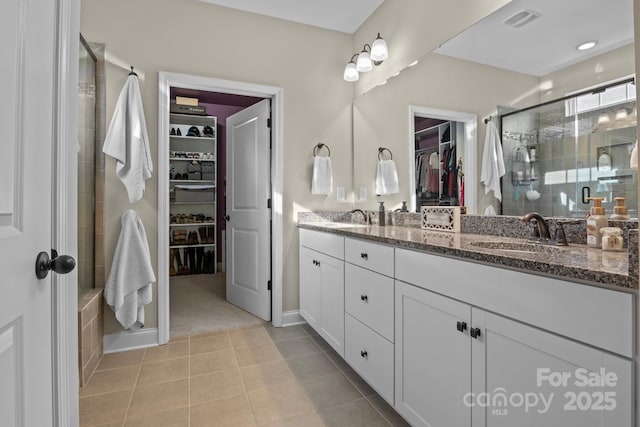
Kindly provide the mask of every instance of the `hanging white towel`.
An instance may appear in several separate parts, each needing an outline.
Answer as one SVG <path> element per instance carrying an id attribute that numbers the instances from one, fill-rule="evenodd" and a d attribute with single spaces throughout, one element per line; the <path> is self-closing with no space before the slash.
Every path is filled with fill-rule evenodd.
<path id="1" fill-rule="evenodd" d="M 325 157 L 315 156 L 313 166 L 311 191 L 312 195 L 329 195 L 332 191 L 332 184 L 333 180 L 332 175 L 332 166 L 330 157 Z"/>
<path id="2" fill-rule="evenodd" d="M 485 194 L 493 189 L 495 197 L 499 200 L 502 199 L 500 179 L 505 173 L 504 161 L 501 142 L 499 137 L 497 128 L 493 122 L 489 121 L 487 126 L 484 145 L 481 175 L 481 182 L 484 183 L 485 190 Z"/>
<path id="3" fill-rule="evenodd" d="M 394 161 L 390 159 L 388 160 L 380 160 L 378 161 L 376 177 L 376 195 L 387 195 L 399 193 L 399 186 L 397 169 Z"/>
<path id="4" fill-rule="evenodd" d="M 485 208 L 484 213 L 485 216 L 496 216 L 496 212 L 493 206 L 491 205 L 490 205 Z"/>
<path id="5" fill-rule="evenodd" d="M 144 306 L 152 301 L 152 284 L 156 279 L 152 268 L 148 243 L 145 231 L 142 222 L 134 210 L 127 210 L 121 218 L 122 227 L 116 248 L 109 276 L 104 291 L 104 299 L 114 312 L 116 318 L 125 329 L 138 329 L 144 325 Z"/>
<path id="6" fill-rule="evenodd" d="M 630 168 L 634 169 L 638 169 L 638 142 L 637 139 L 630 155 Z"/>
<path id="7" fill-rule="evenodd" d="M 127 189 L 130 204 L 141 200 L 145 187 L 145 181 L 152 176 L 153 169 L 146 125 L 137 76 L 130 74 L 120 94 L 103 146 L 103 152 L 116 159 L 116 174 Z"/>

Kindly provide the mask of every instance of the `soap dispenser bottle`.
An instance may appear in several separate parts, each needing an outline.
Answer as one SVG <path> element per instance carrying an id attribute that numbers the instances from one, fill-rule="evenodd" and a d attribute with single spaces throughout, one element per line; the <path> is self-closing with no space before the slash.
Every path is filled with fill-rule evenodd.
<path id="1" fill-rule="evenodd" d="M 625 204 L 626 197 L 615 197 L 614 200 L 615 204 L 613 208 L 613 213 L 610 217 L 611 220 L 630 220 L 630 215 L 628 214 L 628 210 Z"/>
<path id="2" fill-rule="evenodd" d="M 381 226 L 385 226 L 385 214 L 384 203 L 385 202 L 381 201 L 379 203 L 379 210 L 378 225 Z"/>
<path id="3" fill-rule="evenodd" d="M 591 200 L 593 204 L 586 222 L 587 227 L 587 245 L 590 247 L 601 248 L 602 236 L 600 232 L 601 228 L 608 226 L 608 221 L 605 215 L 605 211 L 602 205 L 603 198 L 599 197 L 588 197 L 587 200 Z"/>

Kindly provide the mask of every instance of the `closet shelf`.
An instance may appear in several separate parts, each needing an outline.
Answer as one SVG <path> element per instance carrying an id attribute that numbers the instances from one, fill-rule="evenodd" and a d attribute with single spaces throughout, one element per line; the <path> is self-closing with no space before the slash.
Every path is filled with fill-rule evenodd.
<path id="1" fill-rule="evenodd" d="M 197 141 L 201 141 L 216 142 L 216 138 L 214 137 L 206 137 L 188 136 L 170 135 L 170 139 L 173 140 Z"/>
<path id="2" fill-rule="evenodd" d="M 217 160 L 215 159 L 203 159 L 197 158 L 199 159 L 191 158 L 171 157 L 168 159 L 171 161 L 195 161 L 193 160 L 200 162 L 214 162 Z"/>
<path id="3" fill-rule="evenodd" d="M 172 249 L 189 248 L 194 247 L 192 248 L 201 247 L 207 247 L 214 246 L 216 245 L 215 241 L 214 243 L 198 244 L 175 245 L 170 245 L 169 248 Z"/>
<path id="4" fill-rule="evenodd" d="M 170 183 L 177 184 L 183 183 L 196 184 L 200 183 L 203 184 L 212 184 L 216 185 L 214 180 L 169 180 Z"/>
<path id="5" fill-rule="evenodd" d="M 170 223 L 170 227 L 185 227 L 204 226 L 215 226 L 215 222 L 196 222 L 194 223 Z"/>
<path id="6" fill-rule="evenodd" d="M 211 202 L 213 201 L 188 202 L 180 202 L 170 201 L 170 204 L 175 205 L 215 205 L 216 202 L 215 201 Z M 197 224 L 199 223 L 195 223 L 193 224 Z"/>

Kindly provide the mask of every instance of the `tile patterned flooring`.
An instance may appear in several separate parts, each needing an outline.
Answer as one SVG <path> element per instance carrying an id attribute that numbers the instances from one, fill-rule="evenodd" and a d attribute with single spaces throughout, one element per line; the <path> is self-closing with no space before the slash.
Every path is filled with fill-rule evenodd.
<path id="1" fill-rule="evenodd" d="M 386 402 L 369 387 L 315 331 L 306 325 L 277 328 L 263 325 L 173 339 L 165 346 L 105 355 L 89 383 L 80 392 L 80 426 L 129 427 L 251 426 L 288 427 L 383 427 L 408 425 Z"/>

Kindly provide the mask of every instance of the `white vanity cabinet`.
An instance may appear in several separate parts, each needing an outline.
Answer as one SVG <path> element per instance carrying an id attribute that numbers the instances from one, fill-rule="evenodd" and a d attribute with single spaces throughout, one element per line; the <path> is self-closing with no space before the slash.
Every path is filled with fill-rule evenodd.
<path id="1" fill-rule="evenodd" d="M 402 282 L 396 282 L 396 301 L 395 386 L 396 410 L 414 426 L 470 426 L 471 408 L 464 406 L 463 395 L 471 390 L 471 365 L 470 360 L 471 344 L 468 332 L 471 322 L 471 309 L 468 305 Z"/>
<path id="2" fill-rule="evenodd" d="M 613 291 L 411 251 L 396 249 L 396 277 L 404 281 L 396 281 L 396 340 L 395 347 L 396 369 L 396 410 L 415 426 L 433 426 L 444 425 L 492 427 L 530 425 L 561 426 L 633 426 L 633 302 L 631 294 Z M 581 376 L 613 376 L 608 383 L 580 386 Z M 514 313 L 515 320 L 496 314 Z M 555 383 L 559 378 L 566 378 L 566 383 Z M 523 399 L 529 399 L 530 407 L 526 408 Z"/>
<path id="3" fill-rule="evenodd" d="M 301 229 L 300 237 L 300 315 L 344 358 L 344 238 L 331 234 Z"/>
<path id="4" fill-rule="evenodd" d="M 633 427 L 634 411 L 633 393 L 634 373 L 632 361 L 613 354 L 473 307 L 472 312 L 472 327 L 481 331 L 481 335 L 471 341 L 472 394 L 467 396 L 467 402 L 477 404 L 472 409 L 472 426 L 503 427 L 533 425 L 556 426 L 604 427 L 612 426 Z M 491 397 L 489 406 L 478 405 L 483 395 Z M 524 397 L 524 405 L 520 405 L 520 396 Z"/>

